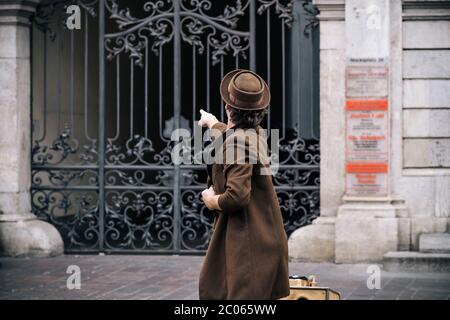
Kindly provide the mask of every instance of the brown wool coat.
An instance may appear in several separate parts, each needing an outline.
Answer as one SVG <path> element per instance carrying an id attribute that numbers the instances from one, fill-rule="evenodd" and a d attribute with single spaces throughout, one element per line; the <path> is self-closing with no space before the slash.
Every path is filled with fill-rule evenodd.
<path id="1" fill-rule="evenodd" d="M 219 198 L 219 205 L 222 211 L 216 211 L 209 246 L 199 275 L 199 299 L 256 299 L 260 300 L 277 299 L 289 295 L 289 282 L 287 237 L 283 225 L 282 217 L 276 193 L 272 181 L 271 175 L 260 175 L 260 164 L 246 164 L 230 163 L 222 164 L 213 163 L 210 167 L 210 177 L 208 177 L 208 187 L 212 184 L 216 194 L 222 194 Z M 233 135 L 226 138 L 222 146 L 225 158 L 225 149 L 237 146 L 230 141 L 234 136 L 242 134 L 243 130 L 236 130 Z M 218 122 L 213 128 L 225 133 L 226 125 Z"/>

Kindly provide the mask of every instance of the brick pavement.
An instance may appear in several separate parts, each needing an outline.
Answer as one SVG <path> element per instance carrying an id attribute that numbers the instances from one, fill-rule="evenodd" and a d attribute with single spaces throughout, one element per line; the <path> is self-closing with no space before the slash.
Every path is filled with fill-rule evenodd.
<path id="1" fill-rule="evenodd" d="M 198 299 L 197 284 L 198 276 L 203 256 L 150 255 L 66 255 L 58 257 L 42 259 L 28 259 L 0 258 L 0 299 Z M 381 271 L 381 289 L 368 289 L 366 283 L 368 276 L 367 269 L 368 265 L 362 264 L 302 263 L 290 262 L 290 274 L 316 275 L 319 285 L 332 287 L 341 292 L 343 299 L 450 299 L 450 273 L 393 273 Z M 78 265 L 81 270 L 81 289 L 68 290 L 66 286 L 67 275 L 66 270 L 69 265 Z"/>

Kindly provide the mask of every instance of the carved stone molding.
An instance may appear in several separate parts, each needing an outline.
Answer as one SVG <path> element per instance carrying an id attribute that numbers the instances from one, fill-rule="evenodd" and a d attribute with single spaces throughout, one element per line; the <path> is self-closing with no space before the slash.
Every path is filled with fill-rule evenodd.
<path id="1" fill-rule="evenodd" d="M 341 21 L 345 20 L 345 0 L 313 0 L 313 4 L 316 6 L 319 11 L 319 15 L 317 16 L 318 20 L 323 21 L 331 21 L 329 20 Z"/>
<path id="2" fill-rule="evenodd" d="M 0 3 L 0 24 L 24 25 L 27 26 L 30 24 L 30 18 L 34 13 L 38 4 L 42 1 L 39 0 L 5 0 Z"/>
<path id="3" fill-rule="evenodd" d="M 403 15 L 402 13 L 403 21 L 420 20 L 450 20 L 450 1 L 436 0 L 403 0 L 402 3 Z"/>

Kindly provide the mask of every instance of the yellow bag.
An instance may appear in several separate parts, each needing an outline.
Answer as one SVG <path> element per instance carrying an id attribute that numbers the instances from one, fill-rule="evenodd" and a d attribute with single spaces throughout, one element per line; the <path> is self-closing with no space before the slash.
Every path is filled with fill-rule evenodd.
<path id="1" fill-rule="evenodd" d="M 318 286 L 314 276 L 310 276 L 308 277 L 296 275 L 291 275 L 293 276 L 289 276 L 290 290 L 290 295 L 278 300 L 340 300 L 341 297 L 339 292 L 336 291 L 327 287 L 322 287 Z"/>

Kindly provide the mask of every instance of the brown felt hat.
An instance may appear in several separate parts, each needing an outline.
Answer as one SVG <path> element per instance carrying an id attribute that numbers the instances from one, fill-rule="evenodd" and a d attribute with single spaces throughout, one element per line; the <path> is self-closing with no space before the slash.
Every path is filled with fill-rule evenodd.
<path id="1" fill-rule="evenodd" d="M 238 109 L 251 111 L 254 110 L 260 110 L 266 108 L 270 102 L 270 91 L 265 81 L 258 75 L 250 70 L 239 69 L 230 72 L 223 77 L 220 87 L 220 92 L 223 100 L 227 104 Z"/>

